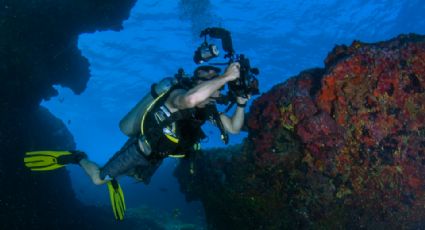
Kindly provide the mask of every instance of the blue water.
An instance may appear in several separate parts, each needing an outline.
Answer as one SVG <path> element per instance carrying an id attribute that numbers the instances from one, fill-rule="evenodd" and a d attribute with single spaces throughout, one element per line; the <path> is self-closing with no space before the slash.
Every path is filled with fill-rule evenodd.
<path id="1" fill-rule="evenodd" d="M 165 76 L 172 76 L 181 66 L 190 74 L 196 66 L 192 60 L 193 52 L 202 41 L 197 35 L 203 28 L 211 26 L 221 26 L 232 32 L 234 48 L 237 52 L 246 54 L 251 60 L 251 64 L 260 68 L 260 90 L 264 92 L 279 83 L 303 70 L 314 67 L 323 67 L 323 60 L 336 44 L 350 44 L 354 40 L 373 42 L 391 39 L 401 33 L 414 33 L 425 34 L 425 0 L 351 1 L 289 1 L 275 0 L 247 1 L 217 0 L 155 1 L 150 0 L 138 2 L 131 12 L 130 18 L 124 22 L 122 32 L 106 31 L 80 35 L 79 46 L 83 55 L 89 59 L 92 76 L 85 91 L 80 95 L 75 95 L 68 89 L 57 85 L 60 95 L 42 104 L 65 122 L 74 136 L 78 148 L 87 152 L 91 159 L 102 165 L 127 139 L 118 129 L 118 122 L 137 101 L 150 89 L 150 85 Z M 152 179 L 151 185 L 135 184 L 130 180 L 125 180 L 123 185 L 129 206 L 137 207 L 143 205 L 159 212 L 170 213 L 177 208 L 187 217 L 203 216 L 201 204 L 195 202 L 186 204 L 176 181 L 171 174 L 177 161 L 168 159 Z M 92 186 L 80 169 L 76 167 L 71 169 L 74 187 L 79 199 L 89 204 L 108 205 L 106 188 Z M 208 125 L 205 132 L 210 135 L 209 142 L 203 143 L 204 147 L 223 146 L 215 129 Z M 246 134 L 230 137 L 232 144 L 239 143 Z"/>

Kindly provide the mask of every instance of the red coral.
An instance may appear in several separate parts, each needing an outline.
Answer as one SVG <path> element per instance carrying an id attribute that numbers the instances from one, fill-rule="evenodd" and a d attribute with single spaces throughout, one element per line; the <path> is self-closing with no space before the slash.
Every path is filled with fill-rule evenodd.
<path id="1" fill-rule="evenodd" d="M 269 214 L 281 217 L 283 213 L 297 217 L 298 223 L 310 223 L 312 228 L 339 221 L 346 226 L 356 226 L 361 225 L 372 229 L 371 221 L 379 227 L 381 223 L 390 223 L 392 227 L 411 228 L 410 222 L 425 220 L 425 88 L 425 37 L 410 35 L 400 37 L 386 42 L 371 44 L 355 42 L 350 47 L 344 46 L 336 47 L 326 60 L 326 70 L 304 72 L 282 84 L 274 87 L 255 101 L 252 105 L 248 121 L 249 133 L 246 152 L 235 164 L 235 170 L 227 174 L 234 175 L 236 184 L 228 183 L 234 191 L 244 191 L 238 195 L 244 197 L 250 194 L 250 202 L 269 194 L 267 204 L 272 203 L 283 204 L 279 206 L 267 205 Z M 265 213 L 261 205 L 248 203 L 255 213 Z M 238 170 L 242 165 L 247 168 L 247 175 L 237 176 L 243 174 Z M 233 206 L 235 214 L 239 206 Z M 225 167 L 219 164 L 215 167 Z M 320 81 L 320 85 L 313 85 Z"/>
<path id="2" fill-rule="evenodd" d="M 309 143 L 319 143 L 324 146 L 330 147 L 334 147 L 340 145 L 343 141 L 343 137 L 341 128 L 337 125 L 335 121 L 326 113 L 322 112 L 305 120 L 297 126 L 296 130 L 298 135 L 304 143 L 308 144 Z"/>
<path id="3" fill-rule="evenodd" d="M 322 109 L 328 113 L 329 115 L 331 112 L 332 102 L 336 99 L 336 95 L 335 88 L 336 81 L 335 77 L 331 76 L 325 76 L 324 80 L 323 81 L 323 86 L 319 95 L 318 99 L 318 103 Z"/>

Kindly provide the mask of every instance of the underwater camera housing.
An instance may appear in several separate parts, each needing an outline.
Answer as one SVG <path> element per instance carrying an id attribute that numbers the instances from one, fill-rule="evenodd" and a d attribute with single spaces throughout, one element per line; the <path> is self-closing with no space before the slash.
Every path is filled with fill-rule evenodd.
<path id="1" fill-rule="evenodd" d="M 222 47 L 226 53 L 223 57 L 229 59 L 229 63 L 210 63 L 213 65 L 227 65 L 234 62 L 238 62 L 240 65 L 240 78 L 237 79 L 228 83 L 229 93 L 219 100 L 217 102 L 221 104 L 229 104 L 230 102 L 229 108 L 236 103 L 236 97 L 248 97 L 248 95 L 255 95 L 259 94 L 259 82 L 256 77 L 259 73 L 259 68 L 251 68 L 249 59 L 242 54 L 238 55 L 234 53 L 230 32 L 222 28 L 214 27 L 205 29 L 200 33 L 200 37 L 204 37 L 204 41 L 196 50 L 194 54 L 194 60 L 196 64 L 200 64 L 204 62 L 207 62 L 213 58 L 217 57 L 219 54 L 218 48 L 213 44 L 208 44 L 207 39 L 207 35 L 211 38 L 221 39 L 222 43 Z"/>

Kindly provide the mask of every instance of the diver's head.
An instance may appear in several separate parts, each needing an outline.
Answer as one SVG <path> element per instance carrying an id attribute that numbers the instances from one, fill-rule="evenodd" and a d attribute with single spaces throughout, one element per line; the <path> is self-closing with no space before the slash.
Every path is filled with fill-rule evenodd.
<path id="1" fill-rule="evenodd" d="M 199 82 L 206 81 L 210 80 L 220 75 L 221 69 L 217 67 L 208 65 L 203 65 L 205 66 L 200 66 L 195 69 L 193 75 L 193 79 L 195 82 Z"/>
<path id="2" fill-rule="evenodd" d="M 207 81 L 211 80 L 219 76 L 221 69 L 217 67 L 208 65 L 203 65 L 205 66 L 200 66 L 195 69 L 193 75 L 192 79 L 193 81 L 196 85 L 201 83 Z M 203 108 L 204 107 L 208 104 L 214 104 L 217 98 L 220 97 L 220 91 L 225 87 L 222 87 L 216 91 L 207 99 L 203 102 L 198 105 L 197 107 Z"/>

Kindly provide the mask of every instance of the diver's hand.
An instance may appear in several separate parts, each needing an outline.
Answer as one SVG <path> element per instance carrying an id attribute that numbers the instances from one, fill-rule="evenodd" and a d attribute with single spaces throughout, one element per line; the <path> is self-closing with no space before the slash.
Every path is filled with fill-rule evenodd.
<path id="1" fill-rule="evenodd" d="M 227 68 L 224 74 L 223 73 L 224 78 L 228 81 L 232 81 L 235 80 L 240 77 L 240 64 L 237 62 L 233 62 L 235 63 L 231 63 Z"/>

